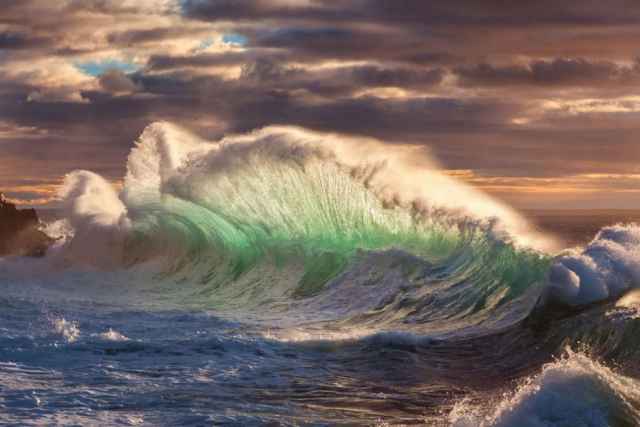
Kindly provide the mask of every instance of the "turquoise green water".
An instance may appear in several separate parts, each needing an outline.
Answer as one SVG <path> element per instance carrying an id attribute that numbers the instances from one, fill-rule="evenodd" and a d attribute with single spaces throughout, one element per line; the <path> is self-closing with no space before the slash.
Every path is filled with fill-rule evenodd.
<path id="1" fill-rule="evenodd" d="M 134 231 L 128 241 L 127 262 L 131 263 L 155 257 L 164 259 L 165 273 L 199 272 L 201 282 L 210 289 L 229 286 L 252 270 L 270 266 L 295 279 L 290 295 L 295 299 L 317 295 L 333 280 L 368 252 L 395 249 L 418 257 L 422 262 L 404 268 L 408 279 L 419 270 L 444 266 L 460 281 L 473 281 L 481 295 L 472 302 L 480 310 L 492 294 L 500 293 L 500 299 L 509 300 L 520 295 L 531 285 L 543 279 L 550 258 L 532 250 L 520 249 L 493 237 L 491 221 L 478 221 L 441 209 L 429 209 L 384 201 L 340 166 L 330 162 L 313 160 L 302 163 L 282 161 L 276 165 L 263 164 L 259 167 L 245 167 L 223 173 L 209 173 L 189 178 L 190 187 L 156 199 L 138 200 L 134 216 Z"/>

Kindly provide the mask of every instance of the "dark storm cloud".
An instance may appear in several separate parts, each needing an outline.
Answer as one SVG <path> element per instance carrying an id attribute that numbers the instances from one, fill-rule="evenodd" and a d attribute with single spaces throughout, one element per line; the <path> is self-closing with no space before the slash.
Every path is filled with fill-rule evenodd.
<path id="1" fill-rule="evenodd" d="M 314 50 L 319 50 L 326 49 L 329 45 L 333 48 L 340 48 L 340 45 L 351 42 L 358 34 L 350 29 L 330 28 L 290 28 L 267 32 L 257 38 L 257 44 L 275 47 L 296 47 L 301 46 L 307 49 Z M 360 42 L 365 40 L 356 40 Z"/>
<path id="2" fill-rule="evenodd" d="M 182 2 L 183 11 L 187 17 L 212 21 L 217 20 L 256 19 L 264 16 L 265 12 L 274 10 L 278 10 L 274 8 L 260 7 L 261 2 L 250 0 L 242 0 L 238 1 L 232 0 L 204 1 L 194 0 L 186 0 Z"/>
<path id="3" fill-rule="evenodd" d="M 483 132 L 500 127 L 505 118 L 510 116 L 513 112 L 512 106 L 489 102 L 475 103 L 451 99 L 413 98 L 402 100 L 389 100 L 372 97 L 365 97 L 354 99 L 343 99 L 320 104 L 310 103 L 281 94 L 271 94 L 234 108 L 232 116 L 235 129 L 241 131 L 251 129 L 269 124 L 294 124 L 318 130 L 333 131 L 372 136 L 392 142 L 413 142 L 418 135 L 422 141 L 428 140 L 431 134 L 470 132 Z"/>
<path id="4" fill-rule="evenodd" d="M 500 0 L 425 1 L 421 0 L 318 0 L 307 2 L 248 0 L 243 1 L 187 0 L 182 3 L 183 14 L 189 18 L 215 23 L 223 22 L 237 27 L 239 32 L 248 34 L 251 45 L 295 49 L 297 54 L 303 56 L 408 60 L 426 58 L 442 59 L 457 56 L 459 60 L 478 59 L 488 55 L 506 54 L 564 56 L 578 49 L 573 56 L 596 54 L 636 55 L 637 45 L 632 39 L 639 37 L 637 25 L 640 21 L 640 3 L 628 0 L 614 0 L 610 2 L 587 2 L 576 0 L 560 2 L 549 0 L 534 2 L 508 2 Z M 610 48 L 611 43 L 617 45 L 614 53 Z M 606 39 L 608 44 L 603 46 L 600 42 Z"/>
<path id="5" fill-rule="evenodd" d="M 291 59 L 293 55 L 291 53 L 280 50 L 264 49 L 252 49 L 247 51 L 231 51 L 216 53 L 206 53 L 194 55 L 170 56 L 172 55 L 154 55 L 150 57 L 147 64 L 147 68 L 151 71 L 159 71 L 170 70 L 188 67 L 208 67 L 238 65 L 249 64 L 262 60 L 267 60 L 271 62 L 284 62 Z"/>
<path id="6" fill-rule="evenodd" d="M 429 25 L 528 25 L 533 26 L 554 24 L 593 25 L 603 25 L 636 23 L 640 14 L 638 3 L 631 0 L 614 0 L 610 2 L 587 2 L 576 0 L 569 0 L 562 2 L 543 0 L 535 2 L 512 2 L 500 0 L 463 0 L 455 2 L 445 1 L 401 0 L 318 0 L 310 2 L 271 2 L 260 0 L 186 0 L 182 2 L 184 14 L 192 18 L 212 21 L 223 20 L 252 20 L 258 18 L 294 19 L 298 20 L 396 22 L 408 23 L 422 26 Z"/>
<path id="7" fill-rule="evenodd" d="M 401 1 L 387 0 L 363 0 L 362 5 L 367 7 L 364 14 L 380 21 L 396 21 L 417 23 L 419 25 L 443 24 L 450 25 L 531 26 L 544 26 L 553 24 L 574 25 L 603 25 L 636 23 L 640 15 L 640 9 L 637 3 L 629 0 L 615 0 L 608 2 L 586 2 L 578 0 L 568 0 L 561 2 L 550 0 L 541 0 L 534 2 L 518 2 L 499 0 L 464 0 L 455 2 L 410 0 Z"/>
<path id="8" fill-rule="evenodd" d="M 294 90 L 274 89 L 277 85 L 254 84 L 256 82 L 277 81 L 288 87 L 305 80 L 306 73 L 263 66 L 246 68 L 243 77 L 233 82 L 209 76 L 189 77 L 177 73 L 159 76 L 137 75 L 132 79 L 143 91 L 162 99 L 171 98 L 180 104 L 189 105 L 196 110 L 208 111 L 227 122 L 229 131 L 244 131 L 271 124 L 292 124 L 320 130 L 353 133 L 401 141 L 408 135 L 471 131 L 480 132 L 500 127 L 518 112 L 519 108 L 516 104 L 489 99 L 479 100 L 465 100 L 450 98 L 413 97 L 400 99 L 385 99 L 373 96 L 328 98 L 321 102 L 309 98 L 303 93 Z M 397 83 L 388 81 L 387 71 L 357 67 L 343 71 L 344 75 L 378 84 Z M 441 78 L 438 70 L 417 75 L 410 74 L 408 78 L 424 84 L 433 84 Z M 345 85 L 351 89 L 356 83 L 351 82 Z"/>
<path id="9" fill-rule="evenodd" d="M 348 20 L 350 16 L 355 17 L 351 8 L 348 4 L 340 1 L 313 1 L 308 3 L 304 2 L 273 2 L 258 0 L 214 0 L 210 1 L 194 0 L 183 0 L 181 4 L 183 13 L 189 18 L 210 21 L 249 21 L 259 19 L 274 19 L 340 21 Z"/>
<path id="10" fill-rule="evenodd" d="M 444 78 L 445 70 L 441 68 L 367 65 L 337 67 L 328 69 L 312 70 L 288 65 L 285 56 L 281 57 L 277 54 L 269 55 L 265 52 L 251 54 L 236 52 L 202 55 L 187 57 L 175 57 L 161 56 L 151 57 L 148 64 L 148 69 L 157 71 L 162 70 L 177 70 L 187 68 L 218 67 L 228 65 L 234 65 L 242 67 L 238 81 L 224 83 L 212 77 L 202 79 L 198 78 L 193 81 L 206 81 L 222 90 L 223 86 L 242 85 L 248 91 L 257 90 L 251 86 L 260 86 L 268 92 L 276 90 L 301 90 L 325 96 L 337 96 L 355 93 L 367 88 L 382 87 L 393 87 L 409 89 L 427 89 L 437 86 Z M 189 73 L 180 73 L 173 72 L 167 82 L 161 82 L 170 88 L 176 86 L 176 75 L 188 79 Z"/>
<path id="11" fill-rule="evenodd" d="M 36 48 L 48 43 L 49 41 L 47 38 L 43 37 L 32 36 L 26 33 L 14 32 L 0 32 L 0 49 L 21 49 Z"/>
<path id="12" fill-rule="evenodd" d="M 150 42 L 157 42 L 165 40 L 170 40 L 178 38 L 197 37 L 207 33 L 206 28 L 199 27 L 195 28 L 174 28 L 161 27 L 142 30 L 132 30 L 109 33 L 106 40 L 113 45 L 126 45 L 133 46 L 138 44 L 142 44 Z"/>
<path id="13" fill-rule="evenodd" d="M 266 29 L 249 34 L 249 45 L 258 47 L 287 50 L 293 53 L 298 60 L 311 62 L 330 59 L 353 60 L 404 61 L 433 62 L 445 60 L 450 56 L 445 52 L 449 46 L 445 45 L 432 34 L 425 34 L 417 38 L 415 34 L 404 28 L 362 28 L 358 27 L 350 28 L 328 27 L 317 28 L 290 27 L 273 30 Z M 437 51 L 429 50 L 433 46 L 437 47 Z"/>
<path id="14" fill-rule="evenodd" d="M 284 67 L 281 63 L 268 60 L 259 60 L 245 65 L 242 70 L 241 81 L 256 84 L 268 83 L 272 89 L 297 90 L 304 90 L 309 92 L 327 96 L 337 96 L 355 93 L 367 88 L 384 87 L 392 87 L 408 89 L 426 89 L 437 85 L 442 81 L 445 71 L 441 69 L 390 67 L 383 67 L 371 65 L 355 66 L 348 66 L 327 70 L 310 71 L 293 67 Z"/>
<path id="15" fill-rule="evenodd" d="M 356 83 L 368 86 L 377 87 L 375 86 L 400 87 L 431 86 L 440 83 L 444 75 L 443 69 L 425 69 L 421 70 L 402 68 L 386 68 L 375 66 L 361 66 L 359 67 L 354 67 L 349 71 Z"/>
<path id="16" fill-rule="evenodd" d="M 454 71 L 460 78 L 463 84 L 472 85 L 558 85 L 573 86 L 577 85 L 630 84 L 640 80 L 640 67 L 637 62 L 632 66 L 621 66 L 611 62 L 603 61 L 589 61 L 585 59 L 572 59 L 559 58 L 552 60 L 537 60 L 525 65 L 495 66 L 485 63 L 474 66 L 457 67 Z"/>

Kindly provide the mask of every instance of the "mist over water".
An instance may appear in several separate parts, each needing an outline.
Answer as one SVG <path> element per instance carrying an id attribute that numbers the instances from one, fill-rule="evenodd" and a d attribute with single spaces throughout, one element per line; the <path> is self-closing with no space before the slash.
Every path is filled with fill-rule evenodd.
<path id="1" fill-rule="evenodd" d="M 170 123 L 154 123 L 145 130 L 130 153 L 122 190 L 91 171 L 69 172 L 61 192 L 64 218 L 46 225 L 48 233 L 62 237 L 43 259 L 0 259 L 0 282 L 3 286 L 0 338 L 0 421 L 9 424 L 70 423 L 104 425 L 267 425 L 401 424 L 515 426 L 544 425 L 631 426 L 640 424 L 638 310 L 633 290 L 640 286 L 640 228 L 634 224 L 605 226 L 586 246 L 563 250 L 556 237 L 541 233 L 511 208 L 442 173 L 426 153 L 408 146 L 387 146 L 377 141 L 316 133 L 299 128 L 273 127 L 212 142 L 204 141 Z"/>

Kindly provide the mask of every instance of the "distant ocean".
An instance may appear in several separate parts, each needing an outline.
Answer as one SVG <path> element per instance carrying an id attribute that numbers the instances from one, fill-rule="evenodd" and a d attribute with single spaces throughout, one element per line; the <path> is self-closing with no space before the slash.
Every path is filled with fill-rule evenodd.
<path id="1" fill-rule="evenodd" d="M 618 224 L 640 223 L 640 210 L 622 209 L 543 209 L 539 210 L 523 210 L 524 215 L 529 219 L 542 231 L 558 236 L 566 247 L 585 245 L 590 242 L 603 227 Z"/>
<path id="2" fill-rule="evenodd" d="M 99 175 L 86 171 L 71 172 L 64 183 L 62 211 L 40 210 L 46 232 L 60 238 L 44 258 L 0 258 L 0 425 L 238 426 L 410 425 L 459 426 L 640 426 L 640 225 L 640 212 L 608 210 L 516 212 L 457 181 L 375 145 L 359 151 L 362 142 L 279 126 L 214 142 L 199 141 L 173 125 L 162 123 L 149 126 L 129 156 L 123 191 L 117 192 Z"/>

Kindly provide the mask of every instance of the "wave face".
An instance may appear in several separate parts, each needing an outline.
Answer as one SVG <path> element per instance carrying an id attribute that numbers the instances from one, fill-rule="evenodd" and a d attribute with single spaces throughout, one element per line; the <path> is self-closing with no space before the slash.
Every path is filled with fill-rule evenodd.
<path id="1" fill-rule="evenodd" d="M 46 232 L 62 237 L 43 260 L 0 259 L 0 283 L 3 287 L 0 337 L 0 381 L 11 386 L 1 397 L 13 410 L 0 414 L 0 423 L 30 424 L 26 404 L 35 400 L 47 422 L 127 424 L 105 408 L 119 407 L 132 423 L 158 425 L 218 423 L 235 425 L 412 423 L 501 426 L 570 425 L 573 418 L 588 426 L 638 424 L 640 407 L 637 394 L 640 306 L 634 290 L 640 283 L 640 229 L 634 224 L 605 227 L 587 247 L 560 251 L 553 237 L 539 233 L 512 209 L 443 173 L 424 151 L 410 146 L 389 146 L 373 140 L 317 133 L 292 127 L 271 127 L 210 142 L 166 122 L 147 126 L 128 157 L 126 176 L 118 189 L 90 170 L 68 173 L 60 193 L 65 218 L 47 225 Z M 78 407 L 70 410 L 47 384 L 60 384 L 62 376 L 78 396 Z M 67 372 L 69 360 L 88 366 L 87 372 Z M 112 389 L 132 395 L 131 406 L 118 400 Z M 30 384 L 33 395 L 22 396 L 22 384 Z M 176 372 L 155 366 L 181 367 Z"/>

